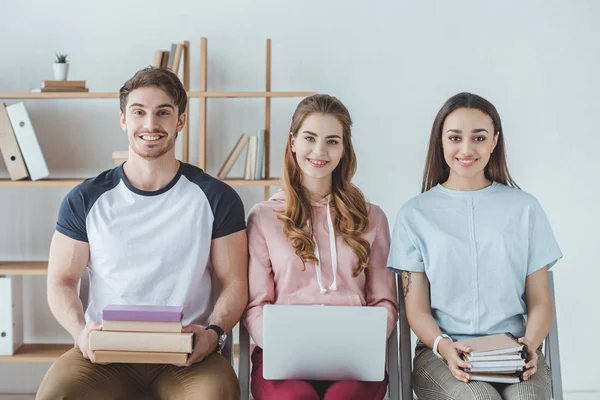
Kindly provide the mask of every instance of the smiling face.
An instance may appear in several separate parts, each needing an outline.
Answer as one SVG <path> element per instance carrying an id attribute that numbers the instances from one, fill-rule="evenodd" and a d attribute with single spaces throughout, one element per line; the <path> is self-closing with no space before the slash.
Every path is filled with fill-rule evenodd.
<path id="1" fill-rule="evenodd" d="M 449 180 L 457 179 L 472 181 L 485 181 L 485 168 L 497 143 L 499 133 L 495 132 L 492 118 L 478 109 L 468 108 L 459 108 L 447 115 L 443 124 L 442 133 L 442 143 L 444 158 L 450 169 L 450 175 Z"/>
<path id="2" fill-rule="evenodd" d="M 121 126 L 127 133 L 130 148 L 138 155 L 143 158 L 149 160 L 157 159 L 170 152 L 174 153 L 174 148 L 177 134 L 184 126 L 186 117 L 185 113 L 178 117 L 178 107 L 166 92 L 155 86 L 136 88 L 129 94 L 124 114 L 120 113 Z"/>
<path id="3" fill-rule="evenodd" d="M 295 154 L 296 160 L 302 172 L 305 179 L 321 180 L 325 179 L 330 180 L 333 172 L 340 162 L 343 154 L 343 129 L 342 125 L 336 117 L 319 113 L 314 113 L 307 116 L 304 120 L 297 134 L 293 137 L 291 142 L 292 150 Z"/>

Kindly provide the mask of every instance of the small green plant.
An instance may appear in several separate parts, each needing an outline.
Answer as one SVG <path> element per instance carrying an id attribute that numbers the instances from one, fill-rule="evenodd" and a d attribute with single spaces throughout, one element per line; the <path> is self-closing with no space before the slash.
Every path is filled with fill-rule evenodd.
<path id="1" fill-rule="evenodd" d="M 67 58 L 68 54 L 56 53 L 56 59 L 57 57 L 56 63 L 67 63 Z"/>

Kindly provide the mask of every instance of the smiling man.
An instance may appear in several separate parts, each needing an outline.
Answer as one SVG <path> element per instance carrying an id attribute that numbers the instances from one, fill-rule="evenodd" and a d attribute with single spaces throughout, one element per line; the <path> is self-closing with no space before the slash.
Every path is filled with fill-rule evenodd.
<path id="1" fill-rule="evenodd" d="M 239 387 L 235 373 L 228 361 L 218 353 L 228 333 L 239 320 L 247 302 L 247 245 L 243 204 L 232 188 L 191 165 L 180 162 L 175 158 L 175 144 L 178 132 L 185 126 L 187 95 L 178 77 L 169 70 L 149 67 L 136 73 L 120 90 L 120 120 L 129 142 L 129 158 L 124 164 L 85 181 L 73 189 L 63 200 L 50 250 L 48 270 L 48 301 L 55 318 L 75 339 L 76 346 L 57 360 L 47 373 L 38 392 L 37 399 L 127 399 L 140 398 L 143 394 L 160 399 L 239 399 Z M 183 306 L 183 332 L 194 332 L 194 349 L 185 366 L 150 364 L 97 364 L 89 346 L 90 330 L 101 330 L 102 310 L 108 304 L 142 304 Z M 90 280 L 89 305 L 85 311 L 78 296 L 78 283 L 88 268 Z M 221 291 L 214 304 L 212 297 L 212 274 L 219 280 Z"/>

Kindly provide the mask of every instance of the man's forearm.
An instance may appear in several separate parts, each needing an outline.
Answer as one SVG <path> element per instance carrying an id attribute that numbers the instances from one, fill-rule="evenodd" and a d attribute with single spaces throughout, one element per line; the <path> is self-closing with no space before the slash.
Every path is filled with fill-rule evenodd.
<path id="1" fill-rule="evenodd" d="M 57 320 L 71 335 L 76 342 L 80 331 L 85 327 L 85 321 L 83 307 L 77 292 L 77 286 L 63 283 L 48 283 L 48 301 L 51 311 Z"/>
<path id="2" fill-rule="evenodd" d="M 226 332 L 230 332 L 233 328 L 240 320 L 243 313 L 247 305 L 248 299 L 248 289 L 246 284 L 236 283 L 223 288 L 222 289 L 216 303 L 212 314 L 210 318 L 210 324 L 218 325 L 220 327 Z"/>

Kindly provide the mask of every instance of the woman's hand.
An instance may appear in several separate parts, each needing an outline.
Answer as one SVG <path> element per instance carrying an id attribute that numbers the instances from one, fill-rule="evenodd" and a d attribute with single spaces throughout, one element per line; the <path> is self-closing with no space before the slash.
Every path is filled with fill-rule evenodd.
<path id="1" fill-rule="evenodd" d="M 525 366 L 525 370 L 523 373 L 523 380 L 526 381 L 530 379 L 532 375 L 533 375 L 537 372 L 538 358 L 537 354 L 536 349 L 532 348 L 529 341 L 526 337 L 522 337 L 517 341 L 522 344 L 526 345 L 528 349 L 528 360 Z"/>
<path id="2" fill-rule="evenodd" d="M 461 358 L 462 353 L 468 353 L 472 350 L 468 346 L 460 342 L 453 342 L 447 339 L 442 339 L 438 345 L 438 351 L 447 362 L 452 375 L 458 380 L 468 383 L 471 376 L 462 369 L 471 368 L 470 364 Z"/>

